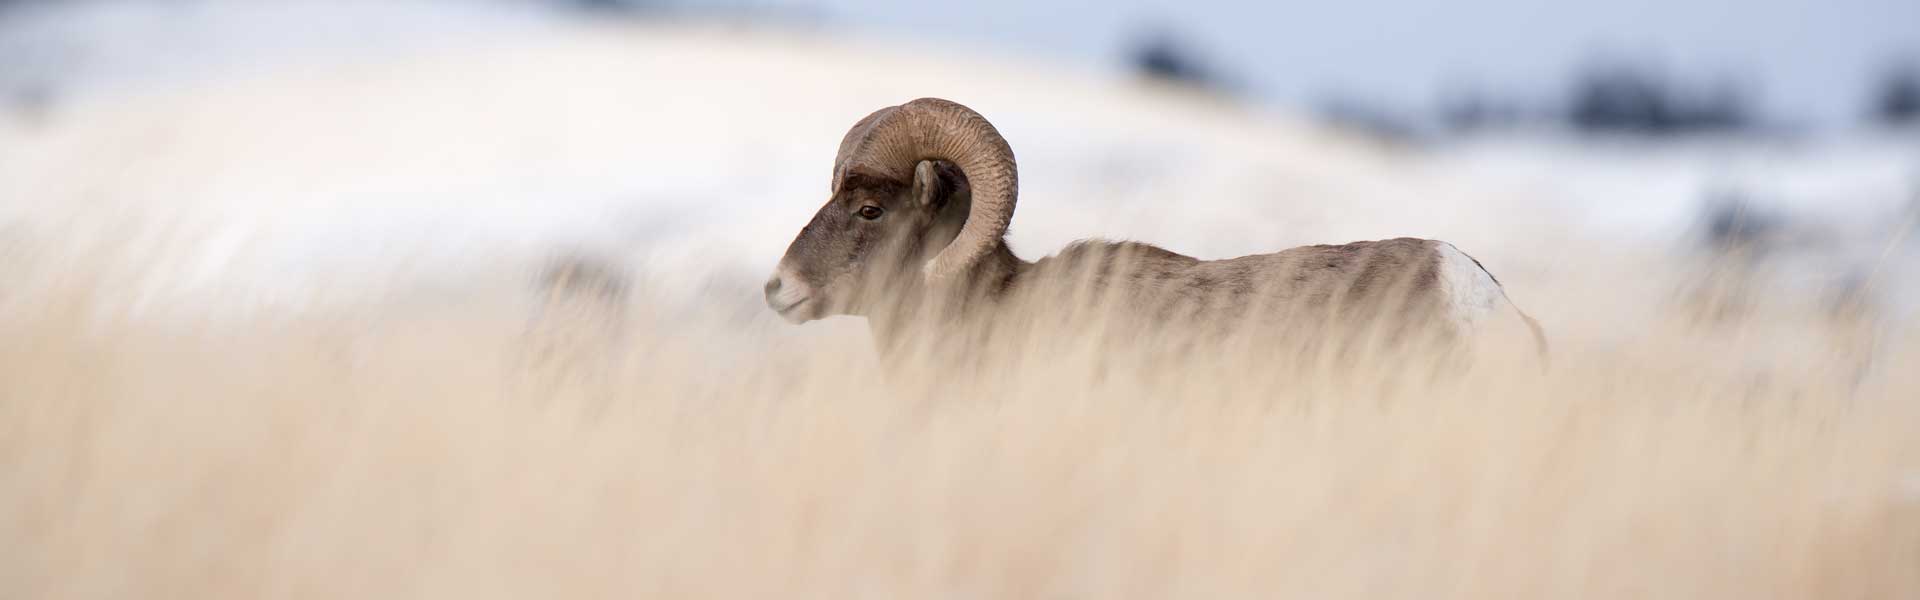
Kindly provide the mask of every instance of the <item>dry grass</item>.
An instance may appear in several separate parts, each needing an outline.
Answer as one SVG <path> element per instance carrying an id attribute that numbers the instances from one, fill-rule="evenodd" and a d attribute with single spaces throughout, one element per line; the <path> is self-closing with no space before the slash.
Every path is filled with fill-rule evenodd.
<path id="1" fill-rule="evenodd" d="M 1614 177 L 1690 191 L 1670 157 L 1570 180 L 1589 166 L 1542 170 L 1540 190 L 1364 148 L 1318 130 L 1009 59 L 981 59 L 832 34 L 756 34 L 672 24 L 504 35 L 424 54 L 280 63 L 239 74 L 62 104 L 31 127 L 1 121 L 0 280 L 0 598 L 810 597 L 819 598 L 1920 598 L 1920 332 L 1888 329 L 1868 310 L 1826 311 L 1816 298 L 1783 297 L 1738 261 L 1699 278 L 1667 256 L 1617 256 L 1657 244 L 1584 243 L 1560 207 L 1666 202 Z M 1086 234 L 1145 239 L 1208 258 L 1404 233 L 1449 239 L 1481 253 L 1555 336 L 1553 372 L 1493 353 L 1460 379 L 1420 386 L 1292 375 L 1279 365 L 1239 361 L 1104 371 L 1071 343 L 1023 348 L 1029 362 L 959 386 L 908 371 L 885 378 L 859 323 L 775 324 L 751 282 L 687 294 L 697 282 L 765 268 L 817 203 L 833 141 L 871 108 L 925 95 L 960 98 L 992 115 L 1025 160 L 1017 245 L 1028 259 Z M 603 286 L 595 268 L 534 276 L 526 256 L 566 242 L 639 256 L 638 269 L 678 263 L 680 270 Z M 228 25 L 223 14 L 167 10 L 168 24 L 209 15 L 208 40 Z M 529 294 L 528 280 L 585 292 Z M 238 19 L 249 40 L 275 32 Z"/>
<path id="2" fill-rule="evenodd" d="M 1070 357 L 996 374 L 974 391 L 918 389 L 911 373 L 885 386 L 857 326 L 800 336 L 760 333 L 767 322 L 649 310 L 645 296 L 555 297 L 548 306 L 487 296 L 251 321 L 161 322 L 114 317 L 98 288 L 74 281 L 14 297 L 0 323 L 0 577 L 0 597 L 948 597 L 1893 598 L 1920 595 L 1920 506 L 1911 487 L 1920 459 L 1916 374 L 1886 368 L 1867 378 L 1823 345 L 1813 313 L 1767 314 L 1732 335 L 1673 325 L 1648 326 L 1621 345 L 1583 344 L 1566 318 L 1554 372 L 1542 378 L 1517 363 L 1487 360 L 1460 381 L 1401 391 L 1291 379 L 1245 365 L 1169 368 L 1092 382 Z M 1887 364 L 1914 364 L 1911 354 L 1877 357 Z M 1792 346 L 1784 362 L 1760 349 Z"/>

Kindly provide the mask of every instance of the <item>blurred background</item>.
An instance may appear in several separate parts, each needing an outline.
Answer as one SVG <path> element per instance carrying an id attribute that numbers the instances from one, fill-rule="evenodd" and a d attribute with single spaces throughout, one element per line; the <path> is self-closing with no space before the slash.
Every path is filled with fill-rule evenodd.
<path id="1" fill-rule="evenodd" d="M 904 3 L 863 0 L 0 0 L 0 548 L 0 597 L 513 596 L 562 591 L 666 596 L 1265 597 L 1278 585 L 1307 597 L 1648 597 L 1908 597 L 1920 590 L 1920 410 L 1913 403 L 1920 332 L 1920 2 L 1901 0 L 1302 2 L 1185 1 Z M 846 127 L 873 110 L 927 95 L 964 102 L 994 122 L 1019 156 L 1021 195 L 1009 242 L 1028 261 L 1085 237 L 1142 240 L 1209 260 L 1311 244 L 1407 236 L 1447 239 L 1479 258 L 1552 335 L 1557 370 L 1542 383 L 1495 364 L 1425 398 L 1325 398 L 1265 379 L 1114 390 L 1060 374 L 1009 373 L 990 403 L 877 386 L 864 321 L 843 317 L 792 328 L 764 307 L 759 285 L 825 197 L 833 153 Z M 555 279 L 590 278 L 583 316 L 555 316 L 554 299 L 583 289 Z"/>
<path id="2" fill-rule="evenodd" d="M 1444 237 L 1479 250 L 1514 278 L 1554 272 L 1555 256 L 1520 249 L 1571 238 L 1659 251 L 1793 246 L 1798 278 L 1831 291 L 1867 282 L 1895 308 L 1913 305 L 1904 278 L 1874 274 L 1910 270 L 1912 244 L 1898 243 L 1920 197 L 1920 36 L 1915 5 L 1901 1 L 1528 3 L 1485 0 L 1432 7 L 1370 2 L 1337 7 L 1284 3 L 975 3 L 941 7 L 880 2 L 404 1 L 398 2 L 10 1 L 0 5 L 0 171 L 11 237 L 64 247 L 87 242 L 70 221 L 166 220 L 175 260 L 146 269 L 141 306 L 200 305 L 201 296 L 289 304 L 456 272 L 481 248 L 496 259 L 578 245 L 626 265 L 676 271 L 694 251 L 712 260 L 681 276 L 704 281 L 764 271 L 819 200 L 829 141 L 870 109 L 928 95 L 952 97 L 982 110 L 1014 138 L 1028 191 L 1012 241 L 1030 260 L 1079 236 L 1148 239 L 1206 258 L 1295 244 L 1405 235 Z M 135 242 L 120 249 L 151 258 L 154 249 Z"/>

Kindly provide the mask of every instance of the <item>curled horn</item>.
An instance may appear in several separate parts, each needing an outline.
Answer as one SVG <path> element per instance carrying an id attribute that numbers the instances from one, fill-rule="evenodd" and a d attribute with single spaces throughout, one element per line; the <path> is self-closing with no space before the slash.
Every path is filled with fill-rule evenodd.
<path id="1" fill-rule="evenodd" d="M 1017 171 L 1010 145 L 984 117 L 963 105 L 938 98 L 922 98 L 899 106 L 880 109 L 858 122 L 842 141 L 835 163 L 832 189 L 837 192 L 850 171 L 911 183 L 916 165 L 922 160 L 945 160 L 959 166 L 972 188 L 972 207 L 965 225 L 955 239 L 924 266 L 924 274 L 930 282 L 945 282 L 965 272 L 985 256 L 1008 229 L 1017 198 Z"/>

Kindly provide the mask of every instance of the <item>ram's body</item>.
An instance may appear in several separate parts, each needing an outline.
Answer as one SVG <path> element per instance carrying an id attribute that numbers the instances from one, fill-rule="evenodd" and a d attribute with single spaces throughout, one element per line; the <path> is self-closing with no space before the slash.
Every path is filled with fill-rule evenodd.
<path id="1" fill-rule="evenodd" d="M 1036 263 L 1019 259 L 1003 241 L 1015 205 L 1017 181 L 1011 149 L 986 120 L 965 107 L 944 100 L 924 99 L 875 113 L 858 123 L 843 142 L 835 166 L 832 197 L 795 239 L 767 288 L 767 302 L 795 323 L 840 313 L 867 316 L 884 347 L 915 341 L 946 342 L 973 338 L 955 335 L 951 325 L 987 325 L 968 330 L 1030 329 L 1039 324 L 1094 325 L 1129 339 L 1161 339 L 1167 333 L 1186 340 L 1235 336 L 1291 341 L 1321 348 L 1323 340 L 1386 342 L 1386 346 L 1419 346 L 1430 341 L 1450 343 L 1474 336 L 1485 323 L 1501 320 L 1525 327 L 1544 353 L 1544 339 L 1537 325 L 1509 302 L 1501 286 L 1477 261 L 1446 242 L 1410 238 L 1301 247 L 1269 254 L 1205 261 L 1139 242 L 1082 241 Z"/>
<path id="2" fill-rule="evenodd" d="M 1457 327 L 1470 327 L 1493 312 L 1502 301 L 1498 284 L 1478 263 L 1446 242 L 1408 238 L 1300 247 L 1279 252 L 1208 261 L 1200 260 L 1146 244 L 1081 241 L 1023 270 L 1013 288 L 1027 287 L 1045 295 L 1046 281 L 1085 281 L 1092 295 L 1125 298 L 1147 314 L 1173 319 L 1190 315 L 1211 319 L 1257 318 L 1262 313 L 1290 312 L 1337 320 L 1368 320 L 1390 314 L 1402 321 L 1444 321 Z"/>

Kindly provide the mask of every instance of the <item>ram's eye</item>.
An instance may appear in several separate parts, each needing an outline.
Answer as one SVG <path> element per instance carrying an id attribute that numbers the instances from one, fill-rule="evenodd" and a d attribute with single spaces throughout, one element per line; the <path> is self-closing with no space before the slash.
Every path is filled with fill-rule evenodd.
<path id="1" fill-rule="evenodd" d="M 862 218 L 868 220 L 875 220 L 881 217 L 884 211 L 880 207 L 868 205 L 858 209 L 857 214 Z"/>

